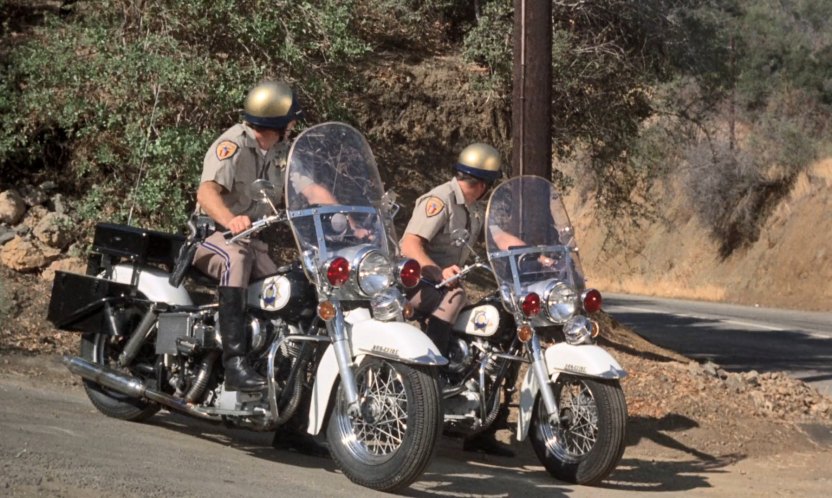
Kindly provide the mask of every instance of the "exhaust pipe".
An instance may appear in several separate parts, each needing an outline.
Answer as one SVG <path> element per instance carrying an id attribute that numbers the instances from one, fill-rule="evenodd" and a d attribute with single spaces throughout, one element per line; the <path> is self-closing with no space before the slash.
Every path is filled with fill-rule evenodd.
<path id="1" fill-rule="evenodd" d="M 105 387 L 122 393 L 134 398 L 143 398 L 202 419 L 213 421 L 219 421 L 219 417 L 201 412 L 193 406 L 182 400 L 161 392 L 153 390 L 145 386 L 139 379 L 107 367 L 89 362 L 79 357 L 63 356 L 62 361 L 72 373 Z"/>

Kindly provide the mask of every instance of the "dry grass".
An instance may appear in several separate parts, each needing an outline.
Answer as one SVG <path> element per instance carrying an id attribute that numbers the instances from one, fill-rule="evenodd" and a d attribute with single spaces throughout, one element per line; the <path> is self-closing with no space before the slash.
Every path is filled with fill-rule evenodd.
<path id="1" fill-rule="evenodd" d="M 599 289 L 603 292 L 614 292 L 650 296 L 711 301 L 721 301 L 725 299 L 727 292 L 724 287 L 712 285 L 697 285 L 691 286 L 689 283 L 674 279 L 648 280 L 642 277 L 636 277 L 630 276 L 617 279 L 590 276 L 591 286 Z"/>
<path id="2" fill-rule="evenodd" d="M 675 195 L 672 187 L 656 193 L 666 218 L 664 222 L 642 225 L 623 234 L 621 243 L 605 245 L 605 234 L 595 219 L 590 203 L 582 203 L 574 195 L 567 198 L 590 285 L 603 291 L 710 301 L 720 301 L 820 311 L 828 311 L 832 297 L 832 251 L 832 161 L 832 156 L 816 163 L 800 174 L 790 191 L 776 206 L 763 227 L 757 240 L 728 258 L 718 258 L 715 243 L 681 196 Z"/>

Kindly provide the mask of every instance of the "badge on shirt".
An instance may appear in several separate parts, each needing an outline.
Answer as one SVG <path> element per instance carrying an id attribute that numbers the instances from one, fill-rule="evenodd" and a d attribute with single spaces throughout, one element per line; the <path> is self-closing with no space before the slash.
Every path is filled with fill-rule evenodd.
<path id="1" fill-rule="evenodd" d="M 427 217 L 432 217 L 442 212 L 444 208 L 444 202 L 437 197 L 431 197 L 426 201 L 425 208 L 425 212 Z"/>
<path id="2" fill-rule="evenodd" d="M 236 152 L 238 148 L 237 144 L 233 142 L 229 141 L 224 141 L 217 145 L 216 152 L 217 158 L 222 161 L 233 156 Z"/>

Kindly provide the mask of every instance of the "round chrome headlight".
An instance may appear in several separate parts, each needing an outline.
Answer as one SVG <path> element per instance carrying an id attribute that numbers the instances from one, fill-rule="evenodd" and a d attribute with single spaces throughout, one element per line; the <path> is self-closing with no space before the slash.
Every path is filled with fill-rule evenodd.
<path id="1" fill-rule="evenodd" d="M 544 297 L 546 313 L 549 319 L 556 323 L 563 323 L 574 315 L 578 308 L 578 295 L 575 290 L 563 282 L 554 282 L 547 287 Z"/>
<path id="2" fill-rule="evenodd" d="M 372 296 L 393 285 L 393 266 L 391 262 L 383 253 L 376 251 L 369 251 L 361 259 L 357 267 L 357 279 L 358 285 L 361 291 L 368 296 Z"/>

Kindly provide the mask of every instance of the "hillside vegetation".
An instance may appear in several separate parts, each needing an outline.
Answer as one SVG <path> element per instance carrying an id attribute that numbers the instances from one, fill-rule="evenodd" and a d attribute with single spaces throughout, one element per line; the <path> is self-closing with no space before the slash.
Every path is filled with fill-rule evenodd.
<path id="1" fill-rule="evenodd" d="M 53 181 L 65 196 L 81 251 L 95 221 L 108 220 L 170 230 L 180 227 L 190 209 L 204 151 L 220 131 L 239 119 L 240 105 L 247 89 L 263 78 L 284 78 L 298 88 L 310 123 L 336 119 L 350 122 L 366 133 L 379 160 L 385 182 L 402 193 L 405 220 L 414 197 L 445 177 L 458 149 L 473 141 L 486 140 L 501 148 L 510 162 L 511 0 L 358 0 L 260 1 L 154 0 L 50 1 L 0 0 L 0 191 Z M 633 261 L 658 260 L 633 241 L 634 229 L 659 226 L 719 265 L 727 265 L 764 244 L 779 247 L 806 233 L 770 234 L 791 220 L 794 193 L 804 179 L 818 177 L 807 168 L 832 152 L 828 138 L 832 89 L 832 4 L 822 0 L 600 0 L 593 2 L 553 2 L 553 179 L 569 191 L 598 234 L 584 237 L 595 251 L 626 255 L 626 261 L 604 268 L 616 274 L 637 266 L 649 280 L 650 270 Z M 828 187 L 811 194 L 828 200 Z"/>

